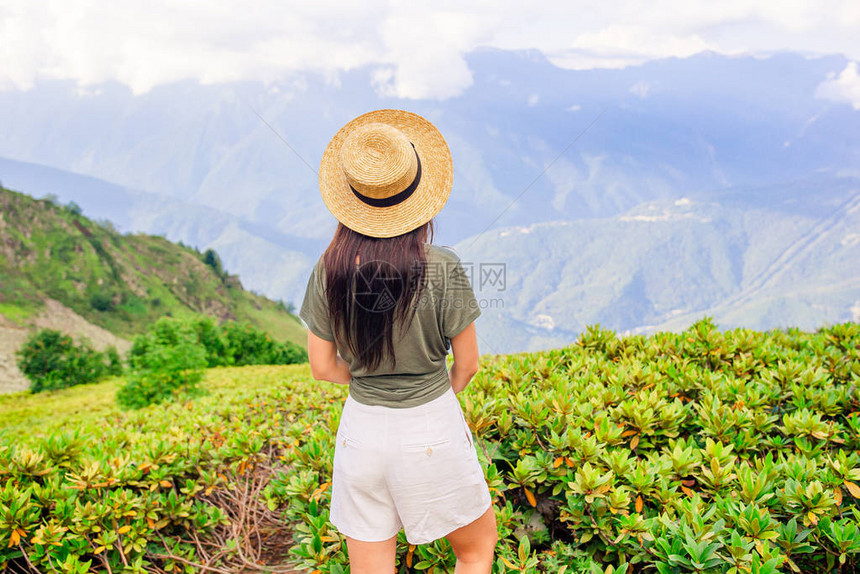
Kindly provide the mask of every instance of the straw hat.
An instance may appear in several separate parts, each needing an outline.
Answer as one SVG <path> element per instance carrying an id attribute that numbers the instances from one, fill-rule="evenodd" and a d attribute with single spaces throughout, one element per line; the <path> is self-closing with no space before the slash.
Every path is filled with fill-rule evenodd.
<path id="1" fill-rule="evenodd" d="M 336 219 L 352 230 L 369 236 L 383 238 L 401 235 L 419 227 L 436 215 L 446 203 L 451 191 L 453 179 L 452 158 L 444 138 L 435 126 L 419 115 L 401 110 L 385 109 L 370 112 L 353 119 L 338 131 L 329 143 L 323 155 L 319 172 L 319 186 L 325 204 Z"/>

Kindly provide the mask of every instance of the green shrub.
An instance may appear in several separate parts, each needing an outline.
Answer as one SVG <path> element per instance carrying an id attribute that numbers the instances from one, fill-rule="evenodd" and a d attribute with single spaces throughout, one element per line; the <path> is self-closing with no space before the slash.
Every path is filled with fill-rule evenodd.
<path id="1" fill-rule="evenodd" d="M 127 383 L 118 391 L 117 398 L 122 406 L 129 408 L 139 408 L 158 403 L 185 394 L 196 394 L 196 384 L 201 380 L 206 366 L 206 349 L 201 345 L 193 328 L 188 324 L 175 319 L 163 318 L 156 322 L 149 332 L 139 336 L 134 340 L 129 359 L 130 372 L 127 376 Z"/>
<path id="2" fill-rule="evenodd" d="M 302 347 L 296 344 L 289 342 L 282 342 L 277 344 L 272 362 L 267 364 L 283 365 L 292 364 L 296 364 L 308 361 L 307 351 Z"/>
<path id="3" fill-rule="evenodd" d="M 273 340 L 268 333 L 260 330 L 249 324 L 241 324 L 233 322 L 223 324 L 221 330 L 226 346 L 226 354 L 229 364 L 237 366 L 270 364 L 268 365 L 291 364 L 307 361 L 307 352 L 301 347 L 289 342 L 278 342 Z"/>
<path id="4" fill-rule="evenodd" d="M 307 353 L 304 348 L 290 342 L 279 342 L 272 339 L 270 335 L 249 324 L 240 324 L 233 322 L 227 322 L 220 326 L 210 316 L 188 321 L 172 320 L 170 328 L 166 327 L 167 323 L 161 326 L 161 330 L 177 330 L 182 325 L 194 334 L 197 342 L 203 349 L 207 367 L 259 365 L 283 365 L 307 362 Z M 130 353 L 130 360 L 133 364 L 138 357 L 146 354 L 150 340 L 145 338 L 137 338 L 134 343 Z"/>
<path id="5" fill-rule="evenodd" d="M 17 363 L 20 370 L 30 381 L 30 391 L 35 392 L 62 388 L 95 381 L 109 374 L 104 355 L 93 349 L 86 340 L 76 345 L 71 337 L 56 330 L 44 329 L 31 335 L 17 354 Z"/>
<path id="6" fill-rule="evenodd" d="M 227 347 L 220 329 L 213 319 L 209 317 L 205 317 L 196 321 L 193 326 L 199 341 L 206 350 L 207 367 L 228 366 L 232 364 L 227 355 Z"/>
<path id="7" fill-rule="evenodd" d="M 114 346 L 110 346 L 104 353 L 107 363 L 107 374 L 113 376 L 121 376 L 124 371 L 122 360 L 117 350 Z"/>
<path id="8" fill-rule="evenodd" d="M 272 339 L 270 335 L 249 324 L 240 324 L 229 321 L 219 327 L 212 318 L 206 317 L 191 323 L 201 345 L 206 349 L 207 367 L 259 365 L 281 365 L 307 362 L 307 352 L 301 347 L 289 342 L 279 342 Z"/>
<path id="9" fill-rule="evenodd" d="M 112 298 L 109 294 L 101 292 L 94 292 L 90 298 L 90 306 L 97 311 L 106 312 L 112 310 L 114 306 Z"/>

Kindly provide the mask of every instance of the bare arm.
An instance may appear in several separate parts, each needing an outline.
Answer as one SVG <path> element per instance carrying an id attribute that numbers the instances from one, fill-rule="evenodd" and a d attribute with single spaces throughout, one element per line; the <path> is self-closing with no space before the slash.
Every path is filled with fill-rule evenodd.
<path id="1" fill-rule="evenodd" d="M 454 357 L 454 361 L 449 372 L 449 378 L 454 392 L 458 393 L 464 390 L 479 369 L 479 353 L 475 326 L 474 322 L 450 340 Z"/>
<path id="2" fill-rule="evenodd" d="M 339 384 L 349 384 L 351 379 L 348 363 L 338 355 L 335 343 L 321 338 L 314 334 L 309 329 L 308 334 L 308 354 L 313 378 L 317 380 L 324 380 Z"/>

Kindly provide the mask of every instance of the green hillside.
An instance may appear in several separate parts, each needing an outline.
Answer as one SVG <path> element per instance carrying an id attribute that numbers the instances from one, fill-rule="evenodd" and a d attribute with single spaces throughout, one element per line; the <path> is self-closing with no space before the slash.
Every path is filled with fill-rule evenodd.
<path id="1" fill-rule="evenodd" d="M 181 318 L 205 314 L 221 320 L 247 321 L 269 332 L 276 338 L 306 345 L 305 331 L 296 317 L 288 312 L 285 306 L 244 290 L 238 278 L 223 271 L 217 261 L 204 262 L 205 257 L 194 249 L 174 244 L 162 237 L 139 234 L 119 234 L 108 222 L 94 222 L 83 216 L 75 205 L 61 206 L 50 200 L 39 200 L 0 187 L 0 314 L 13 324 L 24 325 L 42 310 L 46 299 L 56 300 L 89 321 L 121 337 L 130 337 L 145 330 L 156 319 L 165 315 Z"/>

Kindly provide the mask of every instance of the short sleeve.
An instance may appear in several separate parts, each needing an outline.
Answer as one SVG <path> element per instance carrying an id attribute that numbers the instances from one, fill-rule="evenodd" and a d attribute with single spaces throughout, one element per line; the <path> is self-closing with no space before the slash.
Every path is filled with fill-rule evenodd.
<path id="1" fill-rule="evenodd" d="M 468 276 L 460 259 L 446 263 L 446 278 L 441 310 L 443 335 L 449 339 L 453 338 L 474 321 L 481 313 L 480 309 Z"/>
<path id="2" fill-rule="evenodd" d="M 308 282 L 299 316 L 307 325 L 310 331 L 320 338 L 329 341 L 334 341 L 327 301 L 325 296 L 324 285 L 321 275 L 321 259 L 314 267 Z"/>

